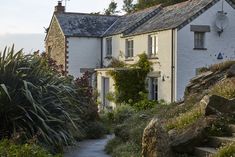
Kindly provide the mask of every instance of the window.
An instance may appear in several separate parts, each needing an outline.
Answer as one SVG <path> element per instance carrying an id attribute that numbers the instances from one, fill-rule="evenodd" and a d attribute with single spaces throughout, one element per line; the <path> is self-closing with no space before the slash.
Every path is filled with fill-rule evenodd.
<path id="1" fill-rule="evenodd" d="M 194 48 L 197 49 L 205 49 L 205 32 L 194 32 Z"/>
<path id="2" fill-rule="evenodd" d="M 206 33 L 210 32 L 211 30 L 211 29 L 209 25 L 190 25 L 190 31 L 194 32 L 194 49 L 204 50 L 206 49 L 205 46 L 205 41 Z"/>
<path id="3" fill-rule="evenodd" d="M 134 43 L 132 39 L 127 39 L 126 42 L 126 58 L 132 58 L 133 57 L 133 53 Z"/>
<path id="4" fill-rule="evenodd" d="M 149 47 L 149 51 L 148 52 L 149 57 L 153 57 L 157 55 L 158 51 L 158 37 L 155 33 L 155 35 L 149 35 L 148 43 Z"/>
<path id="5" fill-rule="evenodd" d="M 106 56 L 108 57 L 112 56 L 112 38 L 106 38 Z"/>

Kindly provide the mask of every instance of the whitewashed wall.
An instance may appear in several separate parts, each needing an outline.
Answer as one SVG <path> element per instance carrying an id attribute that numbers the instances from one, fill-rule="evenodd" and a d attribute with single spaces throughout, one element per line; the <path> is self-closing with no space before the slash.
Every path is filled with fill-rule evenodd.
<path id="1" fill-rule="evenodd" d="M 101 39 L 99 38 L 95 38 L 75 37 L 71 37 L 69 38 L 68 39 L 68 70 L 69 74 L 74 76 L 75 77 L 79 77 L 83 74 L 80 73 L 80 68 L 96 68 L 100 65 L 101 57 Z"/>
<path id="2" fill-rule="evenodd" d="M 228 60 L 235 60 L 235 10 L 224 0 L 224 11 L 228 13 L 227 15 L 229 19 L 229 24 L 228 28 L 224 30 L 220 37 L 217 32 L 215 26 L 216 13 L 221 10 L 222 0 L 221 0 L 190 23 L 178 31 L 177 38 L 177 67 L 176 65 L 177 73 L 177 100 L 183 97 L 184 90 L 190 79 L 195 76 L 196 72 L 196 68 L 206 66 L 223 61 Z M 193 50 L 194 46 L 194 32 L 190 32 L 190 25 L 211 25 L 211 32 L 206 32 L 206 46 L 207 50 Z M 219 52 L 223 53 L 224 60 L 217 60 L 217 56 Z"/>
<path id="3" fill-rule="evenodd" d="M 171 99 L 171 54 L 172 42 L 171 38 L 172 32 L 170 29 L 166 31 L 154 32 L 158 34 L 159 44 L 159 49 L 157 57 L 160 59 L 150 59 L 150 61 L 154 63 L 153 65 L 154 71 L 160 71 L 161 73 L 161 77 L 160 77 L 158 82 L 159 84 L 158 88 L 159 94 L 159 99 L 163 99 L 170 103 Z M 113 56 L 114 57 L 124 61 L 128 64 L 132 64 L 138 60 L 138 56 L 136 55 L 143 53 L 147 53 L 148 51 L 148 36 L 151 34 L 146 34 L 138 35 L 126 38 L 123 38 L 121 34 L 119 35 L 112 36 Z M 134 40 L 134 61 L 125 61 L 125 40 L 130 38 Z M 106 53 L 106 40 L 104 37 L 103 41 L 103 45 L 104 49 L 103 54 L 105 63 L 107 66 L 107 60 L 105 59 Z M 165 77 L 165 81 L 161 81 L 163 76 Z M 100 73 L 100 77 L 99 75 L 98 78 L 101 77 L 102 73 Z M 99 86 L 99 82 L 98 81 L 98 86 Z"/>

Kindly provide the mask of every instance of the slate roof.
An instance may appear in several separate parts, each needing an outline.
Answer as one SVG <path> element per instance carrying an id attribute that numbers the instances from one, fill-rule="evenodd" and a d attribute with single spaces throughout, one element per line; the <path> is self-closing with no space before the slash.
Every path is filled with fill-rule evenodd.
<path id="1" fill-rule="evenodd" d="M 113 16 L 95 15 L 91 14 L 75 13 L 62 13 L 58 14 L 55 14 L 56 17 L 65 36 L 69 36 L 70 37 L 74 36 L 89 37 L 101 37 L 104 32 L 117 20 L 118 16 Z"/>
<path id="2" fill-rule="evenodd" d="M 145 9 L 144 10 L 122 16 L 105 32 L 104 36 L 106 36 L 118 34 L 123 33 L 123 32 L 128 30 L 129 29 L 135 29 L 133 28 L 137 27 L 145 22 L 153 16 L 157 14 L 160 11 L 161 5 L 158 5 Z"/>
<path id="3" fill-rule="evenodd" d="M 204 11 L 215 3 L 219 1 L 217 0 L 190 0 L 185 2 L 184 2 L 173 5 L 166 7 L 163 8 L 159 13 L 139 27 L 128 34 L 126 35 L 133 35 L 151 32 L 156 31 L 165 30 L 174 28 L 183 27 L 188 21 L 189 23 L 191 18 L 191 21 L 193 17 L 198 15 Z"/>
<path id="4" fill-rule="evenodd" d="M 140 11 L 122 16 L 110 16 L 89 14 L 77 13 L 67 13 L 55 14 L 66 37 L 67 36 L 95 37 L 112 36 L 110 35 L 122 34 L 125 36 L 129 36 L 164 30 L 176 28 L 180 29 L 205 11 L 220 0 L 188 0 L 188 1 L 165 7 L 160 6 L 162 5 L 157 5 Z M 231 0 L 226 0 L 234 9 L 235 7 L 234 2 Z"/>

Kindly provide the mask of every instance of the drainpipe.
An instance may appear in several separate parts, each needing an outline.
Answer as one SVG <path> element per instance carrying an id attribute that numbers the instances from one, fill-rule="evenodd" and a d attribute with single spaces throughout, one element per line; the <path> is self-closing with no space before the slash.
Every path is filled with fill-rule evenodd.
<path id="1" fill-rule="evenodd" d="M 171 55 L 171 102 L 174 102 L 174 93 L 175 95 L 174 90 L 174 79 L 175 75 L 174 77 L 175 70 L 175 66 L 174 64 L 175 62 L 174 63 L 175 56 L 174 58 L 175 52 L 174 54 L 175 45 L 173 44 L 175 44 L 174 40 L 175 42 L 175 37 L 174 32 L 175 32 L 172 28 L 172 43 L 171 52 L 172 50 Z"/>
<path id="2" fill-rule="evenodd" d="M 101 38 L 101 59 L 100 68 L 103 68 L 103 38 Z"/>

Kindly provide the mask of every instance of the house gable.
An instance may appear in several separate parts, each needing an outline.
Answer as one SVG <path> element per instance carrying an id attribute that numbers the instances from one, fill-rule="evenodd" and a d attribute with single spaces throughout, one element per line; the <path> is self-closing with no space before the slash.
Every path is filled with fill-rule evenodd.
<path id="1" fill-rule="evenodd" d="M 50 27 L 49 27 L 47 35 L 45 39 L 45 46 L 46 52 L 49 57 L 54 59 L 57 63 L 57 65 L 63 65 L 65 71 L 66 69 L 66 38 L 63 33 L 57 20 L 55 16 L 53 16 L 51 22 Z"/>

